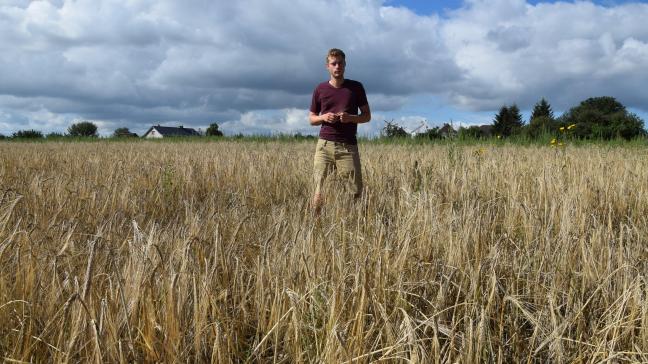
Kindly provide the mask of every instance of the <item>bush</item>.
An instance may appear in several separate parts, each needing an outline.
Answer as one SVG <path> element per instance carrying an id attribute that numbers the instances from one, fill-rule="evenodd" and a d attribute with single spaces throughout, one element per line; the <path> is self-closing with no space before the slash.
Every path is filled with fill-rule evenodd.
<path id="1" fill-rule="evenodd" d="M 642 136 L 646 136 L 648 134 L 644 128 L 644 123 L 642 119 L 634 113 L 628 113 L 624 115 L 619 115 L 619 114 L 611 116 L 611 124 L 612 134 L 616 137 L 620 137 L 627 140 Z"/>
<path id="2" fill-rule="evenodd" d="M 435 127 L 422 132 L 415 135 L 415 139 L 431 140 L 442 139 L 443 137 L 439 132 L 439 128 Z"/>
<path id="3" fill-rule="evenodd" d="M 461 127 L 458 132 L 458 137 L 463 140 L 470 139 L 482 139 L 487 137 L 490 135 L 486 135 L 485 131 L 479 126 L 473 125 L 474 126 L 465 127 Z"/>
<path id="4" fill-rule="evenodd" d="M 558 126 L 566 127 L 570 125 L 576 126 L 573 130 L 573 135 L 578 138 L 589 139 L 607 139 L 622 138 L 627 140 L 646 135 L 642 119 L 626 110 L 625 106 L 612 97 L 598 97 L 585 100 L 578 106 L 571 109 L 557 120 Z"/>
<path id="5" fill-rule="evenodd" d="M 210 124 L 206 131 L 206 135 L 209 136 L 223 136 L 223 134 L 219 129 L 219 127 L 217 123 L 214 123 Z"/>
<path id="6" fill-rule="evenodd" d="M 43 138 L 43 136 L 42 132 L 35 130 L 31 129 L 29 130 L 21 130 L 16 132 L 12 134 L 12 138 L 19 139 L 38 139 Z"/>
<path id="7" fill-rule="evenodd" d="M 526 128 L 526 133 L 529 137 L 533 138 L 537 138 L 542 135 L 551 134 L 556 134 L 558 129 L 558 125 L 554 119 L 548 116 L 537 116 L 532 118 Z"/>
<path id="8" fill-rule="evenodd" d="M 381 135 L 384 137 L 390 138 L 403 137 L 409 137 L 409 135 L 405 130 L 405 129 L 392 121 L 391 122 L 387 121 L 385 121 L 386 125 L 385 126 L 382 130 Z"/>
<path id="9" fill-rule="evenodd" d="M 68 135 L 76 137 L 98 137 L 97 131 L 97 127 L 94 123 L 86 121 L 73 124 L 68 128 Z"/>
<path id="10" fill-rule="evenodd" d="M 135 133 L 131 132 L 128 128 L 124 127 L 120 128 L 118 128 L 114 131 L 113 136 L 118 138 L 121 137 L 137 137 L 139 136 Z"/>
<path id="11" fill-rule="evenodd" d="M 299 140 L 313 140 L 317 138 L 313 135 L 304 135 L 299 132 L 293 135 L 293 137 L 294 139 Z"/>
<path id="12" fill-rule="evenodd" d="M 63 138 L 66 136 L 64 134 L 57 132 L 50 132 L 52 133 L 48 133 L 45 137 L 48 139 L 52 139 Z"/>

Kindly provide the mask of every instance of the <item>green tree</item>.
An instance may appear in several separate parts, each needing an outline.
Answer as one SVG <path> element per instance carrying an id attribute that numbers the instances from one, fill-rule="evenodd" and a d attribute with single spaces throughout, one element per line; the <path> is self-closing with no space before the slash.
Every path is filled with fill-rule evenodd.
<path id="1" fill-rule="evenodd" d="M 12 138 L 19 139 L 38 139 L 43 138 L 43 136 L 42 132 L 36 130 L 30 129 L 32 130 L 21 130 L 16 132 L 12 134 Z"/>
<path id="2" fill-rule="evenodd" d="M 206 135 L 209 136 L 223 136 L 223 135 L 222 131 L 219 130 L 219 126 L 217 123 L 213 123 L 209 125 L 209 126 L 206 130 Z"/>
<path id="3" fill-rule="evenodd" d="M 137 134 L 130 131 L 129 128 L 123 127 L 119 128 L 117 128 L 113 133 L 113 137 L 137 137 Z"/>
<path id="4" fill-rule="evenodd" d="M 580 106 L 589 109 L 596 110 L 602 113 L 607 115 L 626 111 L 626 107 L 619 102 L 613 97 L 606 96 L 600 97 L 589 98 L 582 102 L 581 102 Z"/>
<path id="5" fill-rule="evenodd" d="M 624 105 L 623 105 L 614 98 L 606 96 L 602 97 L 589 98 L 581 103 L 577 106 L 572 108 L 557 120 L 557 125 L 565 127 L 571 125 L 575 126 L 572 133 L 574 137 L 592 139 L 597 138 L 609 140 L 615 138 L 622 138 L 627 140 L 647 134 L 643 124 L 643 120 L 636 115 L 627 111 Z"/>
<path id="6" fill-rule="evenodd" d="M 615 113 L 610 116 L 610 126 L 609 124 L 610 133 L 613 137 L 622 138 L 628 140 L 641 136 L 645 136 L 646 132 L 643 120 L 634 113 L 624 112 L 626 113 Z"/>
<path id="7" fill-rule="evenodd" d="M 493 133 L 500 136 L 505 137 L 517 134 L 521 131 L 524 124 L 518 106 L 514 104 L 511 106 L 502 106 L 500 110 L 496 115 L 493 122 Z"/>
<path id="8" fill-rule="evenodd" d="M 98 137 L 97 131 L 97 127 L 94 123 L 86 121 L 81 122 L 72 124 L 68 129 L 68 135 L 78 137 L 80 136 L 85 137 Z"/>
<path id="9" fill-rule="evenodd" d="M 5 135 L 1 134 L 0 135 L 0 140 L 2 140 L 6 138 Z"/>
<path id="10" fill-rule="evenodd" d="M 526 134 L 532 138 L 536 138 L 545 134 L 555 134 L 558 129 L 552 108 L 545 98 L 543 98 L 535 104 L 530 118 L 529 123 L 526 127 Z"/>
<path id="11" fill-rule="evenodd" d="M 513 128 L 511 129 L 519 133 L 519 129 L 524 125 L 524 121 L 522 120 L 522 116 L 518 107 L 515 103 L 513 105 L 509 107 L 509 112 Z"/>
<path id="12" fill-rule="evenodd" d="M 546 117 L 550 119 L 555 119 L 554 116 L 553 111 L 550 105 L 544 97 L 540 101 L 535 104 L 530 118 L 530 121 L 538 117 Z"/>
<path id="13" fill-rule="evenodd" d="M 409 137 L 409 135 L 405 130 L 404 128 L 397 124 L 393 122 L 393 119 L 391 122 L 387 121 L 385 121 L 386 124 L 384 128 L 383 126 L 382 133 L 381 131 L 382 136 L 389 138 L 402 137 Z"/>

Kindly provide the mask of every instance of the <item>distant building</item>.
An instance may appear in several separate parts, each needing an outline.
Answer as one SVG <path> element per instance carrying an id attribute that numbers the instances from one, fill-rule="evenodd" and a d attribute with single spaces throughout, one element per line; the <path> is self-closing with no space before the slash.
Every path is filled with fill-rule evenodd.
<path id="1" fill-rule="evenodd" d="M 161 126 L 159 124 L 151 127 L 142 137 L 145 138 L 153 138 L 176 137 L 199 136 L 202 134 L 192 128 L 186 128 L 182 126 L 175 127 L 171 127 Z"/>
<path id="2" fill-rule="evenodd" d="M 451 138 L 456 136 L 457 135 L 457 131 L 455 130 L 451 124 L 446 123 L 438 130 L 438 134 L 443 138 Z"/>

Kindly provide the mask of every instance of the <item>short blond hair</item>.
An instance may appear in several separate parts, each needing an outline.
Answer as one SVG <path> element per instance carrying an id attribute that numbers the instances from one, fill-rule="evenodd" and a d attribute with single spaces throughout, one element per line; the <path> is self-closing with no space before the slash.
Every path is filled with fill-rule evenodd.
<path id="1" fill-rule="evenodd" d="M 341 49 L 333 48 L 328 51 L 325 61 L 326 59 L 326 63 L 330 62 L 329 61 L 329 58 L 341 58 L 345 63 L 345 54 Z"/>

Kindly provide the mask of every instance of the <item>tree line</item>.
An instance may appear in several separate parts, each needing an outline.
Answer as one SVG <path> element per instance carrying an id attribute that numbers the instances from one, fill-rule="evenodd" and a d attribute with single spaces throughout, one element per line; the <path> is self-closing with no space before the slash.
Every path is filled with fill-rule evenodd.
<path id="1" fill-rule="evenodd" d="M 426 139 L 441 139 L 451 137 L 468 139 L 503 138 L 519 136 L 532 140 L 548 136 L 563 137 L 567 131 L 570 137 L 580 139 L 600 139 L 604 140 L 619 139 L 628 140 L 648 136 L 642 119 L 629 111 L 613 97 L 605 96 L 586 99 L 560 116 L 556 118 L 549 102 L 543 98 L 535 104 L 528 123 L 525 123 L 517 105 L 502 106 L 489 125 L 462 127 L 456 130 L 449 124 L 428 129 L 416 134 L 415 138 Z M 10 138 L 25 139 L 71 137 L 98 137 L 98 126 L 87 120 L 70 125 L 66 134 L 58 133 L 50 133 L 46 135 L 36 130 L 21 130 L 12 134 Z M 387 122 L 381 133 L 381 137 L 394 138 L 411 136 L 404 128 L 393 122 Z M 139 136 L 124 127 L 115 129 L 112 137 L 118 138 Z M 211 123 L 204 133 L 208 136 L 224 136 L 217 123 Z M 7 138 L 0 133 L 0 139 Z M 300 134 L 295 136 L 299 140 Z"/>
<path id="2" fill-rule="evenodd" d="M 12 134 L 9 138 L 18 139 L 32 139 L 53 138 L 76 137 L 96 138 L 99 137 L 97 124 L 87 121 L 82 121 L 69 126 L 65 134 L 55 132 L 44 134 L 40 131 L 32 129 L 26 130 L 20 130 Z M 139 137 L 136 133 L 130 131 L 129 128 L 123 127 L 115 129 L 111 137 L 119 138 Z M 224 136 L 217 123 L 211 123 L 205 132 L 205 136 Z M 0 139 L 8 138 L 0 133 Z"/>
<path id="3" fill-rule="evenodd" d="M 625 106 L 611 96 L 587 98 L 577 106 L 573 107 L 559 117 L 555 117 L 552 107 L 544 97 L 535 104 L 528 123 L 524 122 L 520 111 L 517 105 L 502 106 L 490 125 L 462 127 L 457 131 L 452 129 L 453 136 L 470 139 L 501 138 L 520 136 L 530 139 L 537 139 L 544 136 L 562 136 L 568 131 L 570 137 L 581 139 L 601 139 L 605 140 L 618 139 L 628 140 L 648 136 L 643 120 L 635 114 L 628 111 Z M 382 137 L 404 137 L 410 135 L 402 127 L 392 122 L 387 122 L 382 131 Z M 438 139 L 450 136 L 448 132 L 443 131 L 446 126 L 432 128 L 416 135 L 417 138 Z"/>
<path id="4" fill-rule="evenodd" d="M 53 132 L 45 135 L 40 131 L 35 129 L 23 130 L 12 133 L 11 138 L 20 139 L 34 139 L 49 138 L 72 137 L 98 137 L 98 127 L 93 122 L 83 121 L 82 122 L 74 123 L 68 127 L 66 134 Z M 4 136 L 0 135 L 0 139 L 6 138 Z"/>

